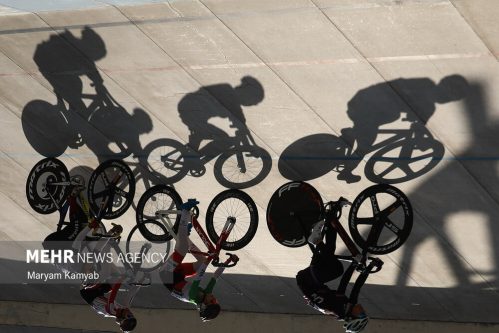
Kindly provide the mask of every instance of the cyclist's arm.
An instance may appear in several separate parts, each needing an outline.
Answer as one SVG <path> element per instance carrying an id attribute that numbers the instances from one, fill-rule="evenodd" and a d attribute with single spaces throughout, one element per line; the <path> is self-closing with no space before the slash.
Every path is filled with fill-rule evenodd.
<path id="1" fill-rule="evenodd" d="M 210 280 L 208 284 L 204 290 L 207 293 L 212 293 L 213 290 L 216 284 L 218 278 L 221 276 L 225 269 L 225 267 L 218 267 L 214 273 L 213 277 Z"/>

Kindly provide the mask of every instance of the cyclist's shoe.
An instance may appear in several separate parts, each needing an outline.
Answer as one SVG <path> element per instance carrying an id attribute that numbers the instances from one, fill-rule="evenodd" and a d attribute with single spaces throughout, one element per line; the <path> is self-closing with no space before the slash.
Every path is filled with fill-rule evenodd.
<path id="1" fill-rule="evenodd" d="M 201 164 L 199 165 L 192 166 L 189 172 L 190 172 L 191 176 L 196 177 L 200 177 L 204 175 L 206 171 L 206 168 L 202 165 Z"/>
<path id="2" fill-rule="evenodd" d="M 317 222 L 313 227 L 310 235 L 308 238 L 308 242 L 311 244 L 315 245 L 319 243 L 322 240 L 323 236 L 322 232 L 325 221 L 324 220 Z"/>
<path id="3" fill-rule="evenodd" d="M 112 223 L 113 227 L 107 232 L 107 235 L 114 237 L 116 237 L 120 236 L 123 231 L 123 227 L 120 225 Z"/>
<path id="4" fill-rule="evenodd" d="M 350 184 L 350 183 L 354 183 L 359 181 L 361 180 L 361 176 L 355 175 L 353 174 L 349 171 L 344 170 L 340 172 L 337 177 L 338 180 L 343 180 Z"/>
<path id="5" fill-rule="evenodd" d="M 182 204 L 180 207 L 181 210 L 190 210 L 198 204 L 200 202 L 195 199 L 188 199 L 188 201 Z"/>

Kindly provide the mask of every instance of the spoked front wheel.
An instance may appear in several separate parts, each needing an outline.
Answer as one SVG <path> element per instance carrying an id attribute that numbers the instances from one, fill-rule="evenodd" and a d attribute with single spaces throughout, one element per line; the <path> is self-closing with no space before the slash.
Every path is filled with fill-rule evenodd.
<path id="1" fill-rule="evenodd" d="M 214 243 L 218 242 L 220 236 L 228 218 L 235 218 L 235 223 L 226 241 L 220 246 L 225 250 L 237 250 L 246 246 L 254 238 L 258 225 L 258 213 L 256 205 L 249 195 L 239 190 L 233 189 L 220 192 L 209 205 L 206 217 L 206 224 L 207 232 L 210 238 Z"/>
<path id="2" fill-rule="evenodd" d="M 140 225 L 136 224 L 132 229 L 127 237 L 126 248 L 126 253 L 130 256 L 140 258 L 140 266 L 138 270 L 146 272 L 151 272 L 161 267 L 166 261 L 169 255 L 171 247 L 170 242 L 153 242 L 145 238 L 139 230 Z M 167 234 L 167 230 L 161 223 L 154 220 L 145 220 L 142 225 L 148 230 L 152 230 L 161 236 Z"/>
<path id="3" fill-rule="evenodd" d="M 385 184 L 380 184 L 371 186 L 360 193 L 354 201 L 351 208 L 349 216 L 349 230 L 355 242 L 362 248 L 373 254 L 386 254 L 394 251 L 400 247 L 408 238 L 412 228 L 413 220 L 413 213 L 411 205 L 407 197 L 398 189 L 392 186 Z"/>
<path id="4" fill-rule="evenodd" d="M 26 188 L 26 194 L 28 202 L 35 211 L 41 214 L 49 214 L 55 212 L 62 204 L 68 195 L 69 191 L 70 178 L 69 173 L 65 165 L 60 160 L 53 158 L 45 158 L 37 163 L 30 172 L 27 179 Z"/>
<path id="5" fill-rule="evenodd" d="M 182 204 L 182 200 L 180 196 L 172 187 L 162 184 L 149 188 L 141 197 L 137 205 L 136 216 L 136 221 L 141 233 L 147 240 L 155 242 L 165 242 L 172 239 L 172 235 L 165 229 L 159 229 L 153 227 L 155 225 L 144 223 L 149 220 L 155 220 L 161 222 L 161 219 L 155 214 L 159 211 L 163 210 L 179 210 Z M 178 225 L 180 221 L 180 214 L 176 212 L 171 212 L 173 213 L 166 214 L 162 217 L 168 225 L 172 227 L 173 231 L 177 232 Z"/>
<path id="6" fill-rule="evenodd" d="M 88 189 L 88 196 L 89 202 L 93 211 L 98 217 L 106 219 L 114 219 L 119 217 L 124 214 L 131 204 L 135 193 L 135 178 L 130 168 L 122 160 L 109 160 L 100 164 L 90 177 Z"/>
<path id="7" fill-rule="evenodd" d="M 145 147 L 143 154 L 139 158 L 143 166 L 147 168 L 147 172 L 151 175 L 150 180 L 153 184 L 162 183 L 174 183 L 182 179 L 187 173 L 189 169 L 187 151 L 184 145 L 172 139 L 159 139 L 152 142 Z"/>

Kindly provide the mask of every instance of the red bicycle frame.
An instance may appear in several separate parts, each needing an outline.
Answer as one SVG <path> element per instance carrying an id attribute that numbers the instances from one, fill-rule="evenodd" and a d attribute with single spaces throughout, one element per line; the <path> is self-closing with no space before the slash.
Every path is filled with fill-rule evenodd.
<path id="1" fill-rule="evenodd" d="M 195 250 L 190 250 L 190 254 L 198 254 L 206 256 L 210 261 L 218 257 L 220 252 L 222 243 L 226 241 L 235 223 L 234 218 L 228 218 L 221 232 L 220 237 L 215 245 L 212 244 L 207 235 L 195 216 L 192 216 L 192 219 L 191 219 L 193 227 L 196 231 L 205 245 L 208 249 L 208 252 L 204 252 Z"/>

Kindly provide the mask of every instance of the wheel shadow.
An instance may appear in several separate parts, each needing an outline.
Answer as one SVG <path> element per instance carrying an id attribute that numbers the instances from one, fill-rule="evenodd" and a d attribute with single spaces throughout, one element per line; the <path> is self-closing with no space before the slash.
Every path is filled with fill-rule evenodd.
<path id="1" fill-rule="evenodd" d="M 283 177 L 292 180 L 297 179 L 305 181 L 321 177 L 333 170 L 337 170 L 343 166 L 347 161 L 346 151 L 348 147 L 343 139 L 334 135 L 325 133 L 323 134 L 316 134 L 305 137 L 296 141 L 287 147 L 281 154 L 278 163 L 279 171 Z"/>
<path id="2" fill-rule="evenodd" d="M 231 188 L 245 188 L 258 184 L 269 174 L 272 162 L 268 152 L 257 145 L 246 123 L 243 109 L 260 103 L 264 97 L 264 88 L 258 80 L 250 76 L 242 76 L 240 84 L 234 87 L 226 83 L 203 86 L 197 91 L 186 94 L 178 103 L 179 116 L 190 132 L 187 145 L 168 138 L 156 140 L 143 147 L 140 141 L 141 136 L 153 130 L 152 118 L 142 108 L 136 108 L 130 113 L 116 101 L 106 87 L 95 62 L 107 56 L 105 41 L 91 27 L 83 27 L 79 36 L 68 30 L 51 36 L 37 45 L 33 58 L 42 76 L 47 80 L 57 99 L 55 104 L 41 100 L 33 100 L 25 105 L 21 117 L 24 135 L 35 151 L 46 157 L 56 157 L 68 152 L 75 155 L 86 146 L 98 159 L 99 163 L 109 159 L 137 158 L 130 163 L 136 177 L 144 181 L 146 189 L 155 184 L 162 183 L 174 184 L 188 175 L 198 177 L 205 175 L 207 163 L 213 162 L 215 179 L 222 185 Z M 88 90 L 84 83 L 90 81 L 90 93 L 83 93 Z M 227 129 L 220 125 L 220 119 L 228 123 Z"/>
<path id="3" fill-rule="evenodd" d="M 358 91 L 349 101 L 347 107 L 347 114 L 352 122 L 352 127 L 341 129 L 341 135 L 317 134 L 297 140 L 284 150 L 279 159 L 279 170 L 284 177 L 291 180 L 310 180 L 324 175 L 332 170 L 338 172 L 338 180 L 352 183 L 360 181 L 362 177 L 352 172 L 358 169 L 361 160 L 366 159 L 363 175 L 374 183 L 400 183 L 415 179 L 425 174 L 436 166 L 444 156 L 445 148 L 425 126 L 436 110 L 436 105 L 453 102 L 464 98 L 467 87 L 467 80 L 459 75 L 449 75 L 437 83 L 427 78 L 398 79 L 377 84 Z"/>

